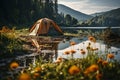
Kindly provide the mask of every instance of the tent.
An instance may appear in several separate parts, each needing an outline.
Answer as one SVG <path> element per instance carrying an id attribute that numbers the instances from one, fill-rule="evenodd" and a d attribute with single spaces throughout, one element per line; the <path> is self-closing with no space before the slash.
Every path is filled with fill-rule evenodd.
<path id="1" fill-rule="evenodd" d="M 53 20 L 47 18 L 43 18 L 39 20 L 30 28 L 30 34 L 28 35 L 34 35 L 32 36 L 39 35 L 48 34 L 49 31 L 51 27 L 54 27 L 55 30 L 61 34 L 63 34 L 62 30 L 60 28 Z M 53 30 L 53 32 L 54 32 L 54 31 Z"/>

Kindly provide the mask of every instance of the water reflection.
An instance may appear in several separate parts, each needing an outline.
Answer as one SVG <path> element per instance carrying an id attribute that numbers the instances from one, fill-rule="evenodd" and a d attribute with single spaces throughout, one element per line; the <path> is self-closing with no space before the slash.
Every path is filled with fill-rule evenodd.
<path id="1" fill-rule="evenodd" d="M 64 58 L 71 57 L 71 55 L 66 55 L 68 56 L 64 55 L 65 50 L 66 51 L 70 51 L 72 48 L 72 46 L 70 46 L 70 41 L 72 41 L 76 42 L 76 46 L 75 44 L 74 49 L 76 52 L 73 56 L 75 57 L 73 58 L 82 58 L 83 56 L 84 55 L 80 54 L 80 50 L 83 49 L 86 51 L 87 54 L 86 46 L 88 45 L 89 41 L 88 42 L 87 37 L 85 37 L 82 39 L 81 39 L 74 37 L 74 38 L 69 39 L 71 40 L 65 40 L 60 42 L 58 46 L 58 51 L 59 49 L 58 53 L 58 57 L 62 56 Z M 98 48 L 98 51 L 96 53 L 101 55 L 102 54 L 108 54 L 106 53 L 105 53 L 106 47 L 107 45 L 102 42 L 104 41 L 99 41 L 101 40 L 97 41 L 97 43 L 95 43 L 96 48 Z M 112 46 L 111 47 L 109 50 L 110 53 L 115 54 L 115 59 L 120 60 L 120 48 L 119 48 Z M 84 57 L 88 55 L 86 54 L 85 54 Z"/>
<path id="2" fill-rule="evenodd" d="M 58 50 L 61 50 L 66 48 L 70 46 L 70 41 L 75 41 L 76 43 L 77 44 L 87 40 L 87 37 L 80 38 L 74 37 L 73 38 L 67 39 L 66 38 L 58 44 Z"/>

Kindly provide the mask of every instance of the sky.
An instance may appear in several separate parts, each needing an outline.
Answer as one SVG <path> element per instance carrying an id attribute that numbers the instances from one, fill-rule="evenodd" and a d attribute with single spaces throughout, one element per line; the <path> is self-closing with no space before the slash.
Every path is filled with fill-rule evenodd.
<path id="1" fill-rule="evenodd" d="M 58 4 L 63 4 L 73 9 L 81 12 L 86 14 L 90 14 L 95 13 L 107 11 L 118 8 L 120 8 L 120 0 L 58 0 Z"/>

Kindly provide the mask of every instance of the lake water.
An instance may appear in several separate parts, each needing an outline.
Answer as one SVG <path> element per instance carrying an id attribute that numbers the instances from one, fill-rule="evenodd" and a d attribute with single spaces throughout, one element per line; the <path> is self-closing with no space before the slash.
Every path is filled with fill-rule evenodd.
<path id="1" fill-rule="evenodd" d="M 86 30 L 97 31 L 101 30 L 100 31 L 105 29 L 109 27 L 62 27 L 60 28 L 64 31 L 72 31 L 70 30 L 74 31 L 81 30 Z M 63 41 L 59 43 L 58 48 L 60 50 L 68 47 L 69 45 L 70 47 L 69 42 L 70 41 L 75 41 L 77 44 L 82 42 L 83 41 L 87 40 L 87 37 L 83 37 L 82 39 L 76 38 L 75 37 L 73 38 L 68 41 L 65 40 L 65 42 Z M 116 27 L 111 27 L 112 30 L 118 32 L 119 35 L 120 33 L 119 34 L 120 31 L 120 26 Z"/>
<path id="2" fill-rule="evenodd" d="M 58 46 L 58 57 L 68 58 L 66 57 L 68 56 L 64 55 L 65 50 L 66 51 L 71 51 L 69 50 L 73 49 L 73 47 L 71 45 L 70 47 L 70 41 L 74 41 L 76 42 L 76 46 L 75 44 L 74 46 L 74 50 L 77 52 L 74 54 L 74 58 L 82 58 L 83 56 L 84 55 L 80 54 L 80 50 L 83 49 L 86 51 L 87 54 L 87 49 L 86 48 L 88 44 L 90 41 L 88 41 L 86 37 L 82 39 L 76 38 L 69 39 L 71 40 L 69 41 L 61 41 Z M 106 46 L 103 42 L 99 41 L 98 40 L 95 44 L 96 48 L 98 48 L 97 54 L 98 52 L 101 56 L 101 54 L 105 54 Z M 115 60 L 116 58 L 119 62 L 120 60 L 120 48 L 119 48 L 112 46 L 111 47 L 109 50 L 109 52 L 115 54 Z M 86 53 L 85 57 L 87 55 Z"/>
<path id="3" fill-rule="evenodd" d="M 64 53 L 63 49 L 64 50 L 69 47 L 70 47 L 70 41 L 75 41 L 77 45 L 78 44 L 82 43 L 88 39 L 87 37 L 77 38 L 78 37 L 74 37 L 68 40 L 65 39 L 59 43 L 58 47 L 58 51 L 59 50 L 58 53 L 58 56 L 62 56 L 67 57 L 64 55 L 60 55 Z M 105 29 L 108 27 L 63 27 L 60 29 L 65 30 L 69 30 L 67 31 L 71 30 L 69 31 L 73 30 L 71 31 L 82 30 L 92 30 L 90 31 L 94 30 L 95 31 L 99 31 L 100 29 L 100 31 Z M 112 48 L 111 52 L 116 52 L 117 53 L 116 57 L 119 61 L 120 59 L 120 48 L 119 48 L 112 46 Z M 117 32 L 120 32 L 120 27 L 111 27 L 112 30 Z M 78 58 L 82 56 L 83 55 L 78 54 L 77 47 L 76 50 L 77 51 L 75 55 L 76 58 Z M 103 46 L 104 48 L 105 46 L 102 42 Z M 105 51 L 103 50 L 102 50 L 103 52 Z M 59 52 L 59 51 L 63 51 L 61 52 Z M 118 34 L 119 34 L 120 33 L 118 33 Z M 98 42 L 98 44 L 99 44 L 99 43 Z"/>
<path id="4" fill-rule="evenodd" d="M 109 27 L 107 27 L 61 27 L 61 29 L 105 29 Z M 120 26 L 116 27 L 111 27 L 111 29 L 120 29 Z"/>

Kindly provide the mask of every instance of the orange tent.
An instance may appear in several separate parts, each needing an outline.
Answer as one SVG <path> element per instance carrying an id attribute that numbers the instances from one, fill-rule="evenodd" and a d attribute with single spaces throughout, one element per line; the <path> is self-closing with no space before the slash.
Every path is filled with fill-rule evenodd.
<path id="1" fill-rule="evenodd" d="M 31 27 L 30 32 L 29 36 L 30 35 L 35 35 L 33 36 L 37 35 L 46 34 L 49 32 L 50 27 L 54 27 L 56 31 L 62 34 L 63 34 L 62 30 L 60 28 L 53 20 L 47 18 L 43 18 L 39 20 Z"/>

